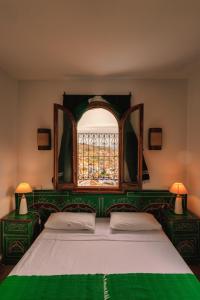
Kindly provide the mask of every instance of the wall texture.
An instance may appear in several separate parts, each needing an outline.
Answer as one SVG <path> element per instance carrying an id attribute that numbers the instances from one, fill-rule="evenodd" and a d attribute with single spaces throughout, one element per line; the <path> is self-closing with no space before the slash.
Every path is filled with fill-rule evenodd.
<path id="1" fill-rule="evenodd" d="M 200 116 L 200 67 L 199 70 L 192 74 L 189 80 L 188 97 L 188 105 L 187 109 L 188 113 L 187 136 L 187 166 L 188 164 L 187 171 L 187 184 L 189 191 L 189 197 L 188 206 L 190 210 L 191 210 L 200 217 L 200 141 L 199 134 L 200 124 L 199 120 Z"/>
<path id="2" fill-rule="evenodd" d="M 0 162 L 1 166 L 0 167 L 0 218 L 5 215 L 11 210 L 13 209 L 13 202 L 14 190 L 16 186 L 17 180 L 17 115 L 18 93 L 18 85 L 17 81 L 9 77 L 7 74 L 0 70 L 0 144 Z"/>
<path id="3" fill-rule="evenodd" d="M 53 128 L 53 103 L 62 103 L 62 96 L 63 92 L 74 94 L 123 94 L 132 93 L 132 102 L 135 104 L 143 102 L 145 107 L 144 142 L 144 152 L 151 176 L 151 180 L 143 185 L 145 189 L 167 189 L 171 183 L 178 180 L 185 181 L 186 122 L 187 90 L 187 81 L 183 80 L 143 80 L 121 79 L 109 79 L 105 80 L 93 79 L 84 79 L 80 78 L 63 81 L 20 81 L 19 86 L 19 113 L 20 117 L 18 130 L 20 133 L 18 141 L 19 149 L 19 181 L 24 180 L 29 182 L 34 186 L 38 188 L 52 188 L 51 180 L 53 173 L 53 150 L 49 151 L 38 151 L 36 135 L 37 128 L 42 127 Z M 163 127 L 163 151 L 149 151 L 147 148 L 147 133 L 149 127 Z"/>

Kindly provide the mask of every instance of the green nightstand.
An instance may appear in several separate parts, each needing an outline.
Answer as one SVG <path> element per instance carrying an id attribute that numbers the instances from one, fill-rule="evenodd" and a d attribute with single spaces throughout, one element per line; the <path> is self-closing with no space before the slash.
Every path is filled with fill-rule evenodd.
<path id="1" fill-rule="evenodd" d="M 162 213 L 162 222 L 163 228 L 166 233 L 176 248 L 184 259 L 188 262 L 196 262 L 200 260 L 200 219 L 194 215 L 192 213 L 188 212 L 182 215 L 177 215 L 173 212 L 165 209 Z"/>
<path id="2" fill-rule="evenodd" d="M 38 219 L 37 215 L 30 213 L 26 215 L 19 215 L 17 211 L 12 212 L 1 220 L 2 230 L 2 242 L 3 262 L 6 264 L 13 264 L 17 263 L 19 259 L 20 259 L 30 246 L 33 241 L 36 237 L 39 232 Z"/>

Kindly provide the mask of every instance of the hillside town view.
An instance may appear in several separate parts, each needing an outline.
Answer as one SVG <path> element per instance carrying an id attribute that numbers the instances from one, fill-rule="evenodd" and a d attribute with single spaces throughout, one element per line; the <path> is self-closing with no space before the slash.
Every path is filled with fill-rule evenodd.
<path id="1" fill-rule="evenodd" d="M 118 186 L 118 133 L 79 133 L 78 136 L 78 186 Z"/>

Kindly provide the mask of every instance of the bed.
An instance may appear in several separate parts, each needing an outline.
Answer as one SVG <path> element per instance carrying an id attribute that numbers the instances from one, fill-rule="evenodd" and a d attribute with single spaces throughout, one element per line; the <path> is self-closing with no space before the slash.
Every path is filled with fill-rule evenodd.
<path id="1" fill-rule="evenodd" d="M 44 229 L 20 261 L 14 268 L 7 279 L 0 286 L 0 296 L 1 300 L 7 300 L 14 299 L 18 300 L 47 299 L 94 300 L 120 300 L 171 299 L 193 300 L 200 299 L 200 284 L 196 278 L 162 230 L 133 232 L 111 231 L 109 224 L 109 218 L 97 218 L 95 233 L 76 231 L 77 232 L 48 229 Z"/>

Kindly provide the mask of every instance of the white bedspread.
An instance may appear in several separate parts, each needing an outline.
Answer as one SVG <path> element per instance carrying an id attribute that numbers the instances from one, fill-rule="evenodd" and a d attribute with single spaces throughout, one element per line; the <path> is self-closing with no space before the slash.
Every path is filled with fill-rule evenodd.
<path id="1" fill-rule="evenodd" d="M 39 236 L 10 274 L 11 275 L 46 275 L 69 274 L 92 274 L 101 273 L 105 274 L 112 273 L 192 273 L 189 268 L 166 236 L 162 230 L 158 231 L 150 231 L 127 233 L 123 232 L 115 233 L 110 230 L 108 219 L 99 218 L 97 220 L 95 233 L 70 232 L 45 229 Z"/>

